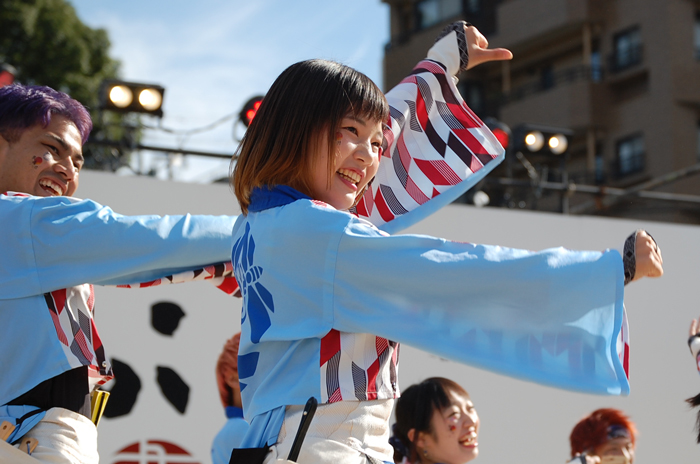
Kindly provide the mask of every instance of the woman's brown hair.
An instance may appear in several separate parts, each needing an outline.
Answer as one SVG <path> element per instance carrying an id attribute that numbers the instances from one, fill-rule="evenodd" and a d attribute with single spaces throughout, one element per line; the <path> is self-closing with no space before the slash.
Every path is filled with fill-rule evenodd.
<path id="1" fill-rule="evenodd" d="M 334 170 L 335 136 L 343 118 L 349 114 L 370 121 L 387 122 L 389 113 L 388 103 L 378 87 L 365 75 L 345 65 L 325 60 L 309 60 L 290 65 L 274 82 L 262 102 L 237 151 L 231 166 L 231 181 L 243 214 L 247 214 L 253 188 L 287 185 L 307 195 L 311 194 L 311 176 L 315 155 L 320 148 L 323 131 L 327 133 L 329 174 Z"/>

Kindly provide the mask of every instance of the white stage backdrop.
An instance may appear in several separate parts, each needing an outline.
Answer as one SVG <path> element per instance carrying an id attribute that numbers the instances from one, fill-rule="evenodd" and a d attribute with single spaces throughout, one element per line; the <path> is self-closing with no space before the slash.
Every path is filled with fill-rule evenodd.
<path id="1" fill-rule="evenodd" d="M 631 395 L 627 397 L 606 397 L 567 392 L 520 381 L 443 360 L 407 346 L 401 348 L 400 381 L 403 388 L 430 376 L 447 376 L 464 386 L 471 394 L 481 419 L 479 464 L 515 462 L 563 463 L 567 460 L 569 431 L 582 416 L 599 407 L 616 407 L 628 412 L 639 428 L 636 464 L 663 462 L 696 462 L 700 449 L 694 443 L 693 428 L 694 414 L 686 408 L 683 399 L 700 392 L 700 381 L 685 342 L 689 320 L 700 315 L 698 300 L 700 251 L 700 227 L 625 220 L 579 217 L 452 205 L 407 232 L 435 235 L 455 240 L 539 250 L 557 245 L 575 249 L 620 248 L 625 237 L 637 228 L 646 228 L 661 244 L 667 274 L 661 279 L 636 282 L 627 287 L 625 302 L 630 316 L 631 350 Z M 129 414 L 103 419 L 99 427 L 99 446 L 102 464 L 185 463 L 202 464 L 211 462 L 209 450 L 212 439 L 225 420 L 215 384 L 214 365 L 226 339 L 240 329 L 240 302 L 205 282 L 145 289 L 96 288 L 96 320 L 109 357 L 129 366 L 141 384 Z M 106 204 L 121 214 L 238 214 L 238 206 L 228 185 L 193 185 L 114 175 L 87 171 L 81 175 L 80 196 Z M 172 303 L 184 313 L 176 328 L 158 332 L 151 323 L 151 307 L 158 303 Z M 158 384 L 159 375 L 181 378 L 190 394 L 169 399 Z"/>

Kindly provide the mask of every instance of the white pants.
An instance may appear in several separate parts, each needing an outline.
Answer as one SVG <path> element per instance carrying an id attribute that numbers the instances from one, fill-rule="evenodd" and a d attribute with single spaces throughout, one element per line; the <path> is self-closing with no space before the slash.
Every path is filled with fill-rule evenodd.
<path id="1" fill-rule="evenodd" d="M 300 464 L 319 464 L 323 463 L 342 464 L 365 464 L 369 462 L 392 462 L 393 449 L 389 443 L 389 421 L 394 399 L 369 401 L 343 401 L 336 403 L 319 405 L 301 447 L 301 451 L 296 462 Z M 303 411 L 303 406 L 290 406 L 286 408 L 285 417 L 276 446 L 272 447 L 265 459 L 264 464 L 284 462 L 288 455 L 295 437 Z"/>
<path id="2" fill-rule="evenodd" d="M 39 463 L 50 464 L 99 464 L 99 458 L 97 450 L 97 431 L 95 425 L 83 415 L 61 408 L 53 408 L 48 411 L 43 419 L 22 438 L 33 438 L 37 440 L 38 444 L 30 456 L 6 443 L 0 443 L 0 463 L 35 464 Z"/>

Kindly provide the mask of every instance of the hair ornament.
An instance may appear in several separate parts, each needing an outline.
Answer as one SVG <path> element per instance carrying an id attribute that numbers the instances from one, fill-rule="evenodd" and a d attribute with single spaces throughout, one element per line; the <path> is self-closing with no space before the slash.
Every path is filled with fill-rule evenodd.
<path id="1" fill-rule="evenodd" d="M 405 459 L 409 456 L 409 451 L 401 440 L 397 437 L 396 424 L 392 425 L 392 434 L 390 438 L 389 437 L 389 442 L 394 449 L 396 451 L 400 453 Z"/>

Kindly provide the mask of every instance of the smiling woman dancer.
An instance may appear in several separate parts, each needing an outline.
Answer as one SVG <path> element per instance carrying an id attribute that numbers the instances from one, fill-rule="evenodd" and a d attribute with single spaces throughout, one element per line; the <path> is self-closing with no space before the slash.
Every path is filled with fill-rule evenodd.
<path id="1" fill-rule="evenodd" d="M 632 235 L 627 267 L 616 251 L 580 252 L 558 249 L 535 252 L 453 242 L 426 236 L 390 236 L 386 231 L 396 231 L 460 195 L 492 169 L 502 157 L 496 141 L 458 95 L 453 77 L 458 71 L 486 61 L 511 58 L 507 49 L 489 49 L 485 38 L 473 27 L 461 22 L 448 27 L 415 71 L 385 97 L 368 77 L 346 66 L 320 59 L 296 63 L 285 70 L 273 84 L 242 141 L 233 174 L 234 189 L 244 215 L 234 225 L 232 262 L 243 296 L 239 373 L 244 413 L 251 426 L 239 450 L 233 451 L 232 462 L 271 462 L 288 457 L 307 399 L 314 397 L 320 402 L 297 462 L 347 464 L 392 461 L 388 423 L 394 400 L 398 395 L 398 342 L 406 342 L 444 357 L 555 386 L 609 394 L 626 393 L 629 389 L 618 347 L 623 317 L 622 299 L 624 278 L 662 274 L 651 237 L 642 232 Z"/>
<path id="2" fill-rule="evenodd" d="M 435 377 L 427 379 L 406 389 L 397 401 L 395 410 L 396 422 L 393 427 L 393 435 L 390 441 L 395 450 L 394 462 L 404 464 L 464 464 L 478 457 L 478 436 L 480 420 L 469 395 L 460 385 L 446 378 Z"/>

